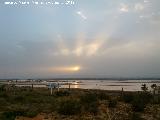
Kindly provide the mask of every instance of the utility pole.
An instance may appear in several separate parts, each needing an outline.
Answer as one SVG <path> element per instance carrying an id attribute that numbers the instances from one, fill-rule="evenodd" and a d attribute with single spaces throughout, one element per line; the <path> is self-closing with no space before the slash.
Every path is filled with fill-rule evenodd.
<path id="1" fill-rule="evenodd" d="M 69 85 L 69 91 L 70 89 L 70 83 L 68 83 Z"/>
<path id="2" fill-rule="evenodd" d="M 51 96 L 53 93 L 53 86 L 51 82 L 49 85 L 49 87 L 51 91 Z"/>
<path id="3" fill-rule="evenodd" d="M 53 93 L 52 87 L 51 86 L 51 96 Z"/>
<path id="4" fill-rule="evenodd" d="M 58 93 L 59 91 L 59 80 L 58 82 Z"/>
<path id="5" fill-rule="evenodd" d="M 123 86 L 121 92 L 121 97 L 123 97 L 124 93 L 124 91 Z"/>
<path id="6" fill-rule="evenodd" d="M 32 80 L 32 91 L 33 89 L 33 78 Z"/>

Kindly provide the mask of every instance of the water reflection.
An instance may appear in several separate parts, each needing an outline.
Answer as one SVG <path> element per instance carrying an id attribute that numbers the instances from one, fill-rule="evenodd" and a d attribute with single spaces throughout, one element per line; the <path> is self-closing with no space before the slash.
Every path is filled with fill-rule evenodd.
<path id="1" fill-rule="evenodd" d="M 123 87 L 124 91 L 141 91 L 141 86 L 142 84 L 146 84 L 150 91 L 151 87 L 149 87 L 153 84 L 157 84 L 157 86 L 160 86 L 160 80 L 120 80 L 122 81 L 116 80 L 102 80 L 104 81 L 96 80 L 69 80 L 65 81 L 59 81 L 59 83 L 62 89 L 63 88 L 75 88 L 90 89 L 94 89 L 111 90 L 122 90 Z M 35 81 L 34 87 L 46 87 L 47 82 L 46 82 L 36 83 Z M 27 86 L 31 84 L 30 82 L 27 82 L 23 81 L 25 82 L 20 82 L 16 83 L 16 86 Z M 52 83 L 57 83 L 57 81 L 49 81 L 51 82 L 48 82 L 49 83 L 54 82 Z"/>
<path id="2" fill-rule="evenodd" d="M 79 88 L 79 86 L 78 82 L 75 81 L 73 84 L 73 88 Z"/>

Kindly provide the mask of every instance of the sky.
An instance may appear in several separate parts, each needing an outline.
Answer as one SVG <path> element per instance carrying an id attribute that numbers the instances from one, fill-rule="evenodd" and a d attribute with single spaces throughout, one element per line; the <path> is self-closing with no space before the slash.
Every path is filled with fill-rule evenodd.
<path id="1" fill-rule="evenodd" d="M 5 0 L 1 0 L 0 5 L 0 78 L 38 78 L 61 77 L 130 77 L 160 77 L 160 0 L 73 0 L 74 4 L 68 5 L 8 5 L 4 4 Z M 38 0 L 36 1 L 43 2 L 47 0 Z M 56 0 L 59 2 L 65 2 L 62 0 Z M 8 1 L 17 1 L 15 0 L 7 0 Z M 32 0 L 25 0 L 30 1 Z"/>

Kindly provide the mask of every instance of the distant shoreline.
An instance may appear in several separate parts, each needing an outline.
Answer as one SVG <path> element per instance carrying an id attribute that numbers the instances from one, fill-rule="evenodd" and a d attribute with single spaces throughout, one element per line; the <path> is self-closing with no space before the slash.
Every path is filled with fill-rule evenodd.
<path id="1" fill-rule="evenodd" d="M 130 80 L 160 80 L 159 76 L 158 78 L 154 78 L 150 77 L 151 78 L 21 78 L 23 79 L 19 78 L 14 78 L 2 79 L 4 78 L 0 79 L 1 80 L 113 80 L 123 81 L 127 80 L 125 81 Z"/>

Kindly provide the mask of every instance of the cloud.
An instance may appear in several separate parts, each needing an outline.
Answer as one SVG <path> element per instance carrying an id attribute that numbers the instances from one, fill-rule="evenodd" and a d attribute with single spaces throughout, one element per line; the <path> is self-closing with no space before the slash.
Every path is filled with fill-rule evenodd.
<path id="1" fill-rule="evenodd" d="M 121 2 L 119 11 L 122 13 L 126 13 L 130 11 L 131 12 L 136 11 L 140 11 L 144 10 L 145 6 L 141 3 L 129 4 L 122 3 Z"/>
<path id="2" fill-rule="evenodd" d="M 144 73 L 147 74 L 156 72 L 160 74 L 160 57 L 159 53 L 160 49 L 160 43 L 158 42 L 160 37 L 159 30 L 160 32 L 160 13 L 159 4 L 160 0 L 118 0 L 120 1 L 112 0 L 103 0 L 100 2 L 97 0 L 91 2 L 84 0 L 80 0 L 76 7 L 67 8 L 69 7 L 54 7 L 55 10 L 48 6 L 41 9 L 23 9 L 19 11 L 15 8 L 8 9 L 4 7 L 0 8 L 0 52 L 0 77 L 9 77 L 13 75 L 17 77 L 24 76 L 29 77 L 33 75 L 39 77 L 44 76 L 56 76 L 59 72 L 62 74 L 68 74 L 65 72 L 60 71 L 64 65 L 66 71 L 67 67 L 82 66 L 83 70 L 78 71 L 78 73 L 90 74 L 94 73 L 94 75 L 103 74 L 136 76 Z M 48 73 L 43 71 L 43 67 L 47 69 L 54 68 L 58 69 L 57 73 L 52 72 Z M 78 69 L 78 67 L 74 67 L 74 71 Z M 14 24 L 8 20 L 12 19 Z M 139 24 L 135 23 L 140 20 Z"/>
<path id="3" fill-rule="evenodd" d="M 152 17 L 150 21 L 152 25 L 153 24 L 160 25 L 160 15 L 155 14 L 153 15 L 152 16 Z"/>
<path id="4" fill-rule="evenodd" d="M 77 14 L 84 20 L 88 19 L 87 18 L 82 12 L 83 11 L 77 11 L 76 14 Z"/>
<path id="5" fill-rule="evenodd" d="M 159 25 L 156 27 L 159 27 L 160 23 L 160 14 L 158 13 L 151 12 L 153 13 L 149 14 L 141 15 L 138 17 L 142 20 L 144 20 L 153 25 L 154 24 Z"/>
<path id="6" fill-rule="evenodd" d="M 129 12 L 129 8 L 127 4 L 121 3 L 120 6 L 120 11 L 123 12 Z"/>
<path id="7" fill-rule="evenodd" d="M 149 1 L 148 0 L 144 0 L 144 3 L 149 3 Z"/>
<path id="8" fill-rule="evenodd" d="M 136 3 L 134 7 L 135 11 L 140 11 L 144 9 L 144 5 L 143 5 L 140 3 Z"/>
<path id="9" fill-rule="evenodd" d="M 55 51 L 54 54 L 56 56 L 69 56 L 69 55 L 73 56 L 71 55 L 76 56 L 82 56 L 89 57 L 93 56 L 97 54 L 99 50 L 102 45 L 102 41 L 98 40 L 100 41 L 95 41 L 83 44 L 80 44 L 78 45 L 74 48 L 65 47 L 63 46 L 62 48 L 62 46 Z"/>

